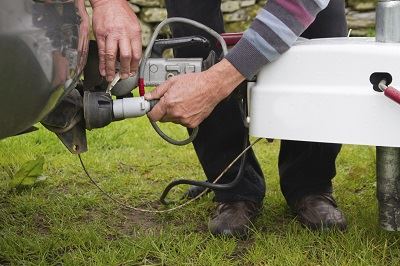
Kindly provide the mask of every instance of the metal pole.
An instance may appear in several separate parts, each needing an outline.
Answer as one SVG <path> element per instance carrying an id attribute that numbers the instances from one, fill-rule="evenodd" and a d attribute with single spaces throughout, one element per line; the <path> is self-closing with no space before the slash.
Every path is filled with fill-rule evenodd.
<path id="1" fill-rule="evenodd" d="M 400 159 L 400 148 L 377 147 L 377 192 L 380 224 L 383 229 L 390 231 L 400 231 Z"/>
<path id="2" fill-rule="evenodd" d="M 400 231 L 400 148 L 382 147 L 377 147 L 376 151 L 377 161 L 377 193 L 380 224 L 383 229 L 390 231 Z M 376 42 L 400 42 L 400 0 L 379 0 L 376 11 Z"/>
<path id="3" fill-rule="evenodd" d="M 394 43 L 400 42 L 400 0 L 380 0 L 377 5 L 376 12 L 376 40 L 379 42 L 387 42 L 391 43 L 396 42 Z"/>

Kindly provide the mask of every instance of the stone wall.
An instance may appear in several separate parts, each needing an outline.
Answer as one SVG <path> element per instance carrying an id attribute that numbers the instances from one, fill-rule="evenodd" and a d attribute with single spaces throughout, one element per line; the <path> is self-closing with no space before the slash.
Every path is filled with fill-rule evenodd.
<path id="1" fill-rule="evenodd" d="M 351 30 L 351 36 L 374 36 L 375 34 L 374 27 L 375 29 L 375 10 L 376 2 L 369 0 L 348 0 L 347 2 L 346 13 L 348 25 Z"/>
<path id="2" fill-rule="evenodd" d="M 244 31 L 248 27 L 260 8 L 265 5 L 266 0 L 222 0 L 221 8 L 224 14 L 225 28 L 227 32 L 239 32 Z M 148 44 L 149 40 L 155 26 L 167 17 L 167 13 L 165 7 L 164 0 L 127 0 L 130 4 L 133 11 L 137 14 L 140 19 L 142 30 L 142 39 L 144 47 Z M 347 6 L 347 14 L 349 26 L 352 30 L 352 36 L 365 36 L 373 34 L 373 28 L 375 24 L 375 18 L 374 11 L 375 3 L 370 0 L 348 0 Z M 92 10 L 88 1 L 85 2 L 90 15 L 92 14 Z"/>

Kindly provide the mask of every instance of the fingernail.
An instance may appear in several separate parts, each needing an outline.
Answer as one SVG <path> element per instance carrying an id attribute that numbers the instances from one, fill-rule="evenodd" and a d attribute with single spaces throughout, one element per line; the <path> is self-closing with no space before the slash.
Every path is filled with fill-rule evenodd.
<path id="1" fill-rule="evenodd" d="M 107 81 L 110 82 L 113 80 L 113 76 L 107 76 Z"/>
<path id="2" fill-rule="evenodd" d="M 100 75 L 104 77 L 105 75 L 106 77 L 106 73 L 105 70 L 101 70 L 100 73 Z"/>
<path id="3" fill-rule="evenodd" d="M 122 74 L 121 75 L 121 79 L 127 79 L 129 77 L 128 74 L 124 74 L 126 73 Z"/>

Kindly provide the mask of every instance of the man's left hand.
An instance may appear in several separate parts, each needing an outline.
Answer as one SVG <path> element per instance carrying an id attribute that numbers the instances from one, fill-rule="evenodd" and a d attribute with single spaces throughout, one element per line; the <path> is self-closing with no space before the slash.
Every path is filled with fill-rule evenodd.
<path id="1" fill-rule="evenodd" d="M 153 91 L 145 95 L 146 100 L 159 99 L 159 103 L 155 105 L 151 112 L 148 113 L 148 117 L 153 121 L 172 122 L 180 124 L 189 128 L 196 128 L 202 121 L 208 117 L 218 103 L 224 99 L 245 79 L 228 60 L 222 60 L 222 61 L 206 71 L 199 73 L 187 74 L 174 77 L 165 82 Z"/>
<path id="2" fill-rule="evenodd" d="M 91 0 L 93 11 L 93 30 L 95 34 L 99 52 L 99 70 L 101 75 L 106 77 L 109 83 L 115 78 L 115 68 L 118 52 L 121 65 L 120 72 L 122 80 L 137 72 L 142 51 L 141 36 L 141 30 L 138 18 L 132 10 L 129 4 L 126 0 Z"/>

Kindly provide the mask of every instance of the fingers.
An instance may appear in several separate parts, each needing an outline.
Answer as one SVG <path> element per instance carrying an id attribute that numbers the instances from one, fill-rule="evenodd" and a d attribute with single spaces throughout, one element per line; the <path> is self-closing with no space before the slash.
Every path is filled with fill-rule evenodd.
<path id="1" fill-rule="evenodd" d="M 145 94 L 145 98 L 146 100 L 161 99 L 164 94 L 168 91 L 169 87 L 171 87 L 171 82 L 169 81 L 167 81 L 165 82 L 152 91 Z"/>
<path id="2" fill-rule="evenodd" d="M 112 81 L 115 75 L 116 56 L 118 51 L 118 40 L 110 36 L 108 36 L 106 40 L 106 43 L 105 64 L 107 81 L 110 82 Z"/>
<path id="3" fill-rule="evenodd" d="M 131 41 L 124 39 L 118 40 L 114 38 L 109 36 L 106 40 L 103 38 L 98 38 L 97 42 L 98 46 L 99 58 L 99 69 L 101 76 L 106 76 L 109 83 L 114 78 L 115 74 L 115 69 L 118 50 L 119 50 L 121 67 L 120 71 L 121 73 L 121 78 L 124 79 L 137 72 L 142 52 L 141 41 Z"/>
<path id="4" fill-rule="evenodd" d="M 167 81 L 162 84 L 152 91 L 145 94 L 145 99 L 149 100 L 156 99 L 160 99 L 160 100 L 147 115 L 148 115 L 149 119 L 153 121 L 159 121 L 163 119 L 167 112 L 167 106 L 165 100 L 163 96 L 168 90 L 170 86 L 170 82 Z"/>
<path id="5" fill-rule="evenodd" d="M 99 70 L 101 75 L 106 77 L 109 82 L 114 78 L 116 71 L 116 61 L 119 60 L 121 64 L 120 72 L 123 79 L 128 78 L 131 73 L 137 72 L 142 50 L 141 41 L 141 31 L 139 22 L 136 16 L 126 1 L 100 1 L 96 1 L 97 5 L 93 5 L 93 30 L 98 43 L 99 53 Z"/>
<path id="6" fill-rule="evenodd" d="M 106 58 L 105 60 L 106 49 L 105 38 L 103 38 L 97 37 L 97 41 L 99 57 L 99 71 L 101 76 L 106 76 Z"/>
<path id="7" fill-rule="evenodd" d="M 79 71 L 81 71 L 83 70 L 87 60 L 89 45 L 89 41 L 87 37 L 86 36 L 82 36 L 79 40 L 80 44 L 79 45 L 80 58 L 79 65 Z"/>
<path id="8" fill-rule="evenodd" d="M 129 40 L 127 39 L 121 39 L 119 42 L 119 50 L 121 67 L 120 69 L 121 79 L 125 79 L 128 78 L 131 71 L 132 52 L 131 48 L 131 44 Z"/>
<path id="9" fill-rule="evenodd" d="M 131 69 L 131 73 L 135 73 L 139 71 L 138 70 L 142 54 L 142 44 L 140 34 L 137 39 L 131 41 L 132 52 Z"/>
<path id="10" fill-rule="evenodd" d="M 151 121 L 159 121 L 163 119 L 167 112 L 166 104 L 165 102 L 165 98 L 161 98 L 160 100 L 147 115 Z"/>

